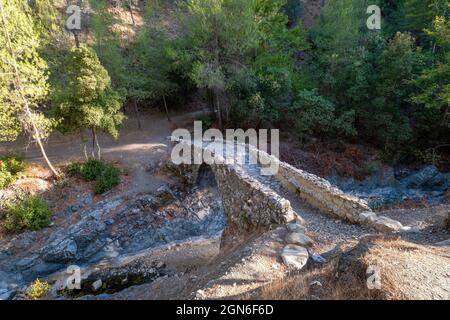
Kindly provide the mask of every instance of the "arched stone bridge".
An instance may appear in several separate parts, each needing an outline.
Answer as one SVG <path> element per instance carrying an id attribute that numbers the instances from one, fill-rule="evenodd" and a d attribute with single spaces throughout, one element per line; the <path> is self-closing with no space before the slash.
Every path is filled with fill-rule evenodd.
<path id="1" fill-rule="evenodd" d="M 178 149 L 184 148 L 191 151 L 189 158 L 193 160 L 195 154 L 208 154 L 214 159 L 214 163 L 210 165 L 204 164 L 180 164 L 179 168 L 183 174 L 192 184 L 196 183 L 200 171 L 209 166 L 214 174 L 222 200 L 227 221 L 226 226 L 222 239 L 222 245 L 227 246 L 239 242 L 252 235 L 269 230 L 273 225 L 287 224 L 294 221 L 303 225 L 305 221 L 302 216 L 302 206 L 295 206 L 286 198 L 295 199 L 297 203 L 307 205 L 316 209 L 321 213 L 355 224 L 363 225 L 381 232 L 395 232 L 403 228 L 400 222 L 376 214 L 372 211 L 364 200 L 348 195 L 322 178 L 294 167 L 250 145 L 235 143 L 235 150 L 227 150 L 223 140 L 207 141 L 189 141 L 171 137 L 169 138 L 178 145 Z M 276 175 L 263 175 L 260 170 L 267 166 L 279 167 Z M 217 150 L 223 151 L 218 154 Z"/>

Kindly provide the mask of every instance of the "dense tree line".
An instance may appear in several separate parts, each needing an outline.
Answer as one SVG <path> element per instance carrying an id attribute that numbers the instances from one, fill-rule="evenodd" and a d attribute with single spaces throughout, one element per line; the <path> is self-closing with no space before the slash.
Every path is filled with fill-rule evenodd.
<path id="1" fill-rule="evenodd" d="M 300 20 L 305 12 L 303 2 L 291 0 L 170 0 L 122 1 L 92 0 L 82 2 L 84 30 L 75 33 L 76 43 L 63 28 L 66 15 L 58 0 L 11 1 L 0 0 L 2 16 L 0 38 L 0 99 L 1 141 L 14 140 L 25 131 L 40 144 L 55 129 L 64 132 L 91 130 L 94 145 L 100 149 L 96 135 L 99 129 L 117 138 L 124 116 L 120 110 L 124 103 L 132 105 L 136 113 L 145 101 L 162 102 L 169 116 L 168 104 L 197 89 L 205 89 L 219 127 L 280 127 L 304 141 L 314 137 L 325 139 L 356 139 L 376 145 L 392 159 L 417 161 L 424 150 L 437 149 L 450 143 L 450 117 L 449 8 L 447 0 L 328 0 L 314 26 L 307 31 Z M 382 30 L 370 30 L 366 27 L 367 7 L 375 2 L 380 6 L 383 15 Z M 121 8 L 130 15 L 126 33 L 120 27 L 121 22 L 113 8 Z M 144 21 L 136 24 L 138 14 Z"/>

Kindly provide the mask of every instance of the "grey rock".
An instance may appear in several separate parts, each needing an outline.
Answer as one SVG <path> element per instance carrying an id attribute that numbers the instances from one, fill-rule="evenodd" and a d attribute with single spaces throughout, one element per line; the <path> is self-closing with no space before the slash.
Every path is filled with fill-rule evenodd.
<path id="1" fill-rule="evenodd" d="M 66 263 L 71 261 L 75 259 L 77 254 L 78 249 L 77 244 L 74 240 L 70 239 L 65 239 L 61 241 L 57 240 L 53 242 L 47 247 L 42 250 L 43 254 L 43 259 L 45 262 L 60 263 Z"/>
<path id="2" fill-rule="evenodd" d="M 309 256 L 307 249 L 303 247 L 295 245 L 290 244 L 285 247 L 282 252 L 281 256 L 283 261 L 286 265 L 294 268 L 300 270 L 305 266 L 308 260 Z"/>
<path id="3" fill-rule="evenodd" d="M 39 258 L 39 255 L 34 255 L 27 257 L 20 260 L 16 263 L 17 268 L 21 269 L 19 270 L 24 270 L 30 268 L 36 263 Z"/>
<path id="4" fill-rule="evenodd" d="M 327 262 L 327 260 L 319 254 L 317 253 L 313 253 L 310 255 L 312 260 L 317 263 L 323 264 Z"/>
<path id="5" fill-rule="evenodd" d="M 92 284 L 92 290 L 95 291 L 99 290 L 102 286 L 102 284 L 103 284 L 101 279 L 99 279 L 93 283 Z"/>
<path id="6" fill-rule="evenodd" d="M 16 291 L 4 291 L 3 294 L 1 290 L 0 292 L 0 301 L 5 300 L 9 300 L 13 299 L 16 294 Z"/>
<path id="7" fill-rule="evenodd" d="M 81 206 L 77 205 L 73 205 L 71 206 L 70 207 L 70 211 L 74 213 L 80 210 Z"/>
<path id="8" fill-rule="evenodd" d="M 425 185 L 431 183 L 436 176 L 440 174 L 436 166 L 432 165 L 424 168 L 418 172 L 414 173 L 411 175 L 402 180 L 401 183 L 407 187 L 411 188 L 424 186 Z"/>
<path id="9" fill-rule="evenodd" d="M 379 217 L 373 221 L 372 225 L 377 231 L 384 232 L 395 232 L 401 230 L 403 226 L 400 222 L 389 218 L 384 216 L 379 216 Z"/>
<path id="10" fill-rule="evenodd" d="M 287 225 L 287 228 L 292 232 L 306 233 L 307 229 L 304 226 L 297 223 L 291 223 Z"/>
<path id="11" fill-rule="evenodd" d="M 86 205 L 91 205 L 93 202 L 93 197 L 91 193 L 90 193 L 86 194 L 86 195 L 83 200 L 83 203 Z"/>
<path id="12" fill-rule="evenodd" d="M 286 240 L 289 244 L 293 244 L 302 246 L 307 247 L 311 247 L 314 243 L 314 241 L 303 233 L 297 232 L 292 232 L 294 233 L 290 233 L 286 238 Z"/>
<path id="13" fill-rule="evenodd" d="M 359 219 L 361 223 L 369 224 L 376 220 L 377 216 L 374 212 L 370 211 L 366 211 L 359 214 Z"/>
<path id="14" fill-rule="evenodd" d="M 450 239 L 447 239 L 447 240 L 436 243 L 437 246 L 450 246 Z"/>

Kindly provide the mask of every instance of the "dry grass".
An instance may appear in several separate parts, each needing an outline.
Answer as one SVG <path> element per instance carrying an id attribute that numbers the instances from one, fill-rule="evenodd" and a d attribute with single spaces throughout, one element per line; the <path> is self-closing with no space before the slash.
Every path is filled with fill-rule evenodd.
<path id="1" fill-rule="evenodd" d="M 326 286 L 335 273 L 335 265 L 330 264 L 323 268 L 310 270 L 304 273 L 296 274 L 287 277 L 276 281 L 266 286 L 262 289 L 260 298 L 266 300 L 306 300 L 312 298 L 311 291 L 315 289 L 313 287 L 323 288 L 324 283 Z M 321 282 L 319 286 L 316 281 Z"/>
<path id="2" fill-rule="evenodd" d="M 439 249 L 423 246 L 393 238 L 376 238 L 368 242 L 359 244 L 322 268 L 311 269 L 298 274 L 292 275 L 264 287 L 257 298 L 264 299 L 297 300 L 325 299 L 330 300 L 354 300 L 377 299 L 399 300 L 410 299 L 450 299 L 448 292 L 450 285 L 450 257 Z M 366 283 L 366 272 L 369 265 L 380 267 L 381 285 L 381 290 L 368 290 Z"/>

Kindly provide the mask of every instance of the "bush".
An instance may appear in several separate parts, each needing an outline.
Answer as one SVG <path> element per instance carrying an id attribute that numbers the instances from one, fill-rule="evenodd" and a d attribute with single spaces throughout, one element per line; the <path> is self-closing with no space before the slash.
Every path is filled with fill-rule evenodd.
<path id="1" fill-rule="evenodd" d="M 35 300 L 37 300 L 41 298 L 47 294 L 49 290 L 49 285 L 47 282 L 36 279 L 31 285 L 28 290 L 27 295 L 30 299 Z"/>
<path id="2" fill-rule="evenodd" d="M 84 163 L 77 162 L 70 165 L 69 169 L 69 173 L 73 175 L 78 176 L 87 181 L 93 181 L 97 179 L 105 169 L 107 165 L 100 161 L 96 160 L 90 160 Z"/>
<path id="3" fill-rule="evenodd" d="M 107 192 L 120 183 L 120 171 L 116 168 L 111 165 L 105 163 L 101 161 L 95 160 L 89 160 L 83 163 L 77 162 L 70 165 L 69 169 L 69 173 L 72 175 L 77 176 L 87 181 L 96 181 L 95 191 L 97 194 L 101 194 Z"/>
<path id="4" fill-rule="evenodd" d="M 15 181 L 15 179 L 11 174 L 10 172 L 4 169 L 2 164 L 0 161 L 0 189 L 6 188 L 8 186 Z"/>
<path id="5" fill-rule="evenodd" d="M 25 229 L 38 230 L 49 225 L 52 214 L 45 200 L 40 195 L 33 195 L 31 196 L 27 196 L 23 199 L 19 199 L 7 205 L 8 209 L 4 226 L 9 232 L 17 232 Z"/>
<path id="6" fill-rule="evenodd" d="M 8 155 L 0 158 L 0 190 L 7 187 L 16 180 L 20 173 L 24 171 L 26 167 L 23 157 L 18 155 L 12 154 L 13 155 Z"/>
<path id="7" fill-rule="evenodd" d="M 112 189 L 112 188 L 120 183 L 120 172 L 117 168 L 110 166 L 109 166 L 104 169 L 101 174 L 96 180 L 95 192 L 98 194 L 101 194 L 106 192 Z"/>
<path id="8" fill-rule="evenodd" d="M 341 135 L 353 135 L 356 133 L 353 125 L 354 119 L 354 112 L 346 112 L 338 116 L 336 112 L 334 104 L 317 93 L 317 90 L 303 90 L 298 93 L 299 94 L 292 107 L 289 114 L 294 121 L 294 126 L 298 134 L 301 136 L 305 134 L 330 134 L 337 133 Z"/>

